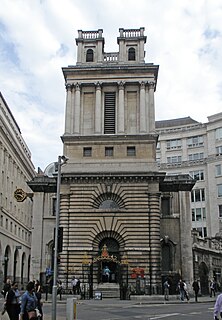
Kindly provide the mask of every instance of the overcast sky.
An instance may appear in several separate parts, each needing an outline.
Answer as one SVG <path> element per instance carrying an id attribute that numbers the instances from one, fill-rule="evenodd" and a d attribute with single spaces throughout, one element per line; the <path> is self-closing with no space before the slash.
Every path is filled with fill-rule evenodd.
<path id="1" fill-rule="evenodd" d="M 85 31 L 103 29 L 103 35 L 105 39 L 105 52 L 113 52 L 118 51 L 117 38 L 119 34 L 119 28 L 136 28 L 145 27 L 145 34 L 147 38 L 146 49 L 146 62 L 159 65 L 159 74 L 155 96 L 156 114 L 156 120 L 170 119 L 189 116 L 200 122 L 207 122 L 207 116 L 217 113 L 222 111 L 222 0 L 91 0 L 0 0 L 0 89 L 20 128 L 23 136 L 31 151 L 34 165 L 43 169 L 51 162 L 57 161 L 58 155 L 62 155 L 62 143 L 60 137 L 64 131 L 65 91 L 64 80 L 61 68 L 76 63 L 76 47 L 75 40 L 78 28 Z"/>

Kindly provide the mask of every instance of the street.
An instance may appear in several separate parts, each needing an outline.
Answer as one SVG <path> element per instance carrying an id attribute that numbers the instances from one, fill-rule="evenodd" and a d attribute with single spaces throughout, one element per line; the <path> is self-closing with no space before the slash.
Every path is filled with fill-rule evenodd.
<path id="1" fill-rule="evenodd" d="M 210 302 L 192 303 L 185 303 L 167 304 L 154 304 L 156 303 L 148 304 L 133 303 L 130 301 L 115 301 L 97 300 L 92 300 L 88 301 L 80 301 L 77 305 L 77 320 L 125 320 L 123 319 L 132 320 L 140 319 L 143 320 L 153 320 L 160 319 L 171 320 L 180 318 L 185 320 L 187 319 L 206 320 L 213 319 L 213 311 L 214 301 Z M 60 320 L 66 319 L 66 304 L 57 304 L 57 319 Z M 51 320 L 51 310 L 52 306 L 49 302 L 44 305 L 44 320 Z"/>

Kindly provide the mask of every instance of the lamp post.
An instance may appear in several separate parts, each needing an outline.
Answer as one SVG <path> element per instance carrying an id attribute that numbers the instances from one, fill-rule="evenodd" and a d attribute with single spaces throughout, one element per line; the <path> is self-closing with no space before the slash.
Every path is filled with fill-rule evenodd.
<path id="1" fill-rule="evenodd" d="M 58 156 L 58 163 L 57 182 L 56 203 L 56 222 L 55 231 L 54 252 L 54 263 L 53 278 L 52 299 L 52 320 L 56 320 L 56 316 L 57 296 L 57 284 L 58 264 L 58 260 L 57 262 L 58 254 L 58 244 L 59 226 L 60 206 L 60 194 L 61 174 L 61 166 L 69 159 L 64 156 Z"/>

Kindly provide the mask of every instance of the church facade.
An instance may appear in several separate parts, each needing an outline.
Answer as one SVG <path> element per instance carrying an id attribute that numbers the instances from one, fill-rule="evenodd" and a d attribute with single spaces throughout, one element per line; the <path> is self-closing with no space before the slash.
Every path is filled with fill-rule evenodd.
<path id="1" fill-rule="evenodd" d="M 193 265 L 191 231 L 190 201 L 189 194 L 196 182 L 188 175 L 169 175 L 159 170 L 156 160 L 156 148 L 158 136 L 155 130 L 155 107 L 154 98 L 157 85 L 158 65 L 145 62 L 145 47 L 146 39 L 144 28 L 136 29 L 120 29 L 117 41 L 119 48 L 118 52 L 105 53 L 104 46 L 103 30 L 91 31 L 79 31 L 76 39 L 77 51 L 77 63 L 62 69 L 67 90 L 64 133 L 61 138 L 64 146 L 63 153 L 69 160 L 61 167 L 60 208 L 59 227 L 63 239 L 58 262 L 58 276 L 68 290 L 73 276 L 77 276 L 93 290 L 106 281 L 121 286 L 126 285 L 134 289 L 138 280 L 143 279 L 148 294 L 162 293 L 162 282 L 169 277 L 174 291 L 180 276 L 190 283 L 193 279 Z M 28 183 L 34 192 L 33 217 L 32 274 L 34 278 L 44 278 L 47 270 L 53 270 L 53 236 L 55 225 L 56 181 L 56 163 L 47 168 L 44 175 L 36 177 Z M 103 272 L 108 266 L 109 272 L 108 276 Z M 40 246 L 38 239 L 42 241 Z"/>

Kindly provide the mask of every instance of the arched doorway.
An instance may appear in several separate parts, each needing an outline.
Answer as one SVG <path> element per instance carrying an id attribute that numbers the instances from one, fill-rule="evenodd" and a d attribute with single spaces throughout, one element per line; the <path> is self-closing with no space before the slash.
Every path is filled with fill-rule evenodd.
<path id="1" fill-rule="evenodd" d="M 209 294 L 209 285 L 208 281 L 209 282 L 208 278 L 209 272 L 208 268 L 204 262 L 201 262 L 199 266 L 199 272 L 200 284 L 201 294 L 205 295 Z"/>
<path id="2" fill-rule="evenodd" d="M 119 244 L 116 239 L 110 238 L 104 238 L 99 244 L 98 252 L 98 256 L 102 257 L 101 258 L 97 263 L 98 263 L 98 283 L 102 283 L 106 282 L 111 283 L 117 283 L 119 280 L 119 263 L 120 259 Z"/>

